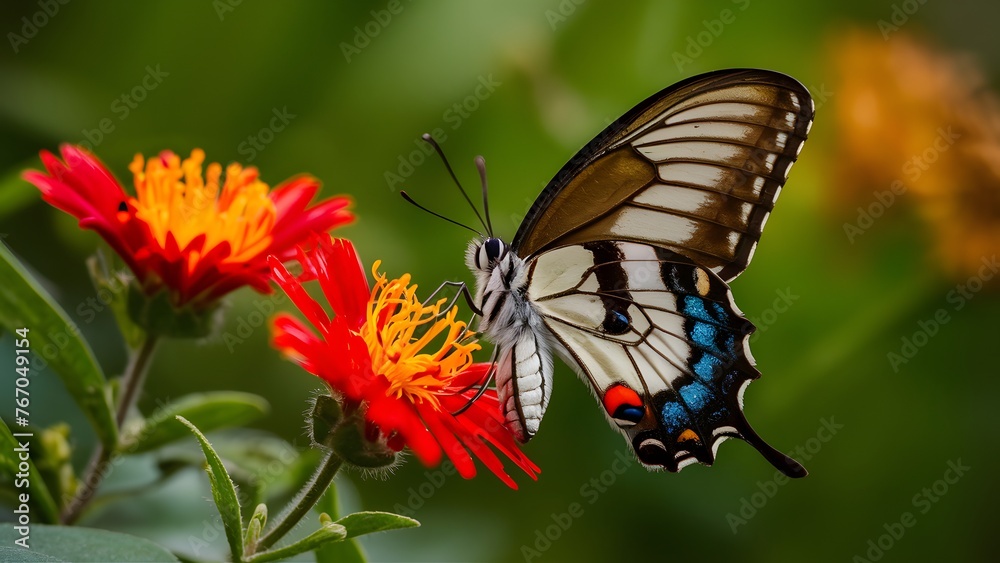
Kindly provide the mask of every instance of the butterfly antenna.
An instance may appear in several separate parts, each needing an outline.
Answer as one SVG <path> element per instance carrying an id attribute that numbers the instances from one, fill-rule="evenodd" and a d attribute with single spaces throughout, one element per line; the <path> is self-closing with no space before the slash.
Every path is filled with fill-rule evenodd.
<path id="1" fill-rule="evenodd" d="M 469 226 L 447 217 L 439 213 L 433 211 L 421 205 L 413 200 L 405 191 L 401 191 L 400 194 L 407 202 L 424 211 L 434 216 L 468 230 L 476 234 L 482 238 L 483 234 Z"/>
<path id="2" fill-rule="evenodd" d="M 481 179 L 483 205 L 487 231 L 490 237 L 493 237 L 493 232 L 488 205 L 488 184 L 484 157 L 480 156 L 475 157 L 475 163 Z"/>
<path id="3" fill-rule="evenodd" d="M 487 225 L 479 211 L 473 203 L 462 185 L 461 185 L 450 164 L 439 145 L 428 133 L 422 134 L 422 139 L 433 147 L 443 162 L 453 181 L 460 191 L 463 197 L 473 210 L 482 225 L 486 228 Z"/>

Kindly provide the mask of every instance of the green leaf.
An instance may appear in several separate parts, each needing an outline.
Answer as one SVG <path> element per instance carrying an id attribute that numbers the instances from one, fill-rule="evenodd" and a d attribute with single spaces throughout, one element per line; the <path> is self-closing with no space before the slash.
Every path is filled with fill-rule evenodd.
<path id="1" fill-rule="evenodd" d="M 332 542 L 338 542 L 344 539 L 347 533 L 344 527 L 338 524 L 327 521 L 322 523 L 320 529 L 299 541 L 284 547 L 259 553 L 248 558 L 246 562 L 259 563 L 278 560 L 316 549 Z"/>
<path id="2" fill-rule="evenodd" d="M 137 454 L 146 452 L 183 438 L 189 434 L 187 428 L 174 417 L 179 415 L 188 420 L 203 432 L 209 432 L 216 429 L 241 425 L 258 418 L 268 412 L 269 404 L 265 399 L 256 395 L 233 391 L 189 394 L 159 408 L 149 417 L 128 426 L 123 432 L 122 444 L 118 451 L 128 454 Z"/>
<path id="3" fill-rule="evenodd" d="M 23 267 L 4 244 L 0 243 L 0 324 L 13 333 L 18 329 L 27 328 L 32 370 L 38 370 L 46 361 L 59 376 L 66 388 L 93 425 L 100 440 L 107 448 L 113 448 L 117 440 L 117 428 L 104 376 L 88 344 L 82 339 L 78 328 Z"/>
<path id="4" fill-rule="evenodd" d="M 367 534 L 383 531 L 408 528 L 419 527 L 420 523 L 416 520 L 405 516 L 384 512 L 371 511 L 354 513 L 342 518 L 335 522 L 347 528 L 347 537 L 352 538 Z"/>
<path id="5" fill-rule="evenodd" d="M 235 487 L 220 458 L 202 433 L 190 422 L 182 416 L 175 417 L 190 429 L 199 442 L 207 460 L 206 471 L 209 477 L 214 501 L 220 513 L 234 561 L 242 561 L 243 535 L 240 507 Z"/>
<path id="6" fill-rule="evenodd" d="M 19 471 L 18 465 L 23 462 L 28 464 L 27 493 L 29 497 L 29 505 L 36 510 L 31 512 L 32 517 L 40 516 L 43 522 L 57 522 L 59 517 L 59 510 L 52 496 L 34 463 L 31 459 L 25 460 L 19 459 L 20 444 L 18 440 L 23 440 L 23 438 L 15 438 L 6 423 L 0 418 L 0 469 L 16 483 L 14 477 Z M 0 557 L 0 560 L 6 561 L 8 559 Z M 18 490 L 19 494 L 26 491 Z M 32 446 L 29 442 L 29 451 Z"/>
<path id="7" fill-rule="evenodd" d="M 262 531 L 266 525 L 267 521 L 267 508 L 264 503 L 258 504 L 251 517 L 247 527 L 244 542 L 244 553 L 253 553 L 256 549 Z"/>
<path id="8" fill-rule="evenodd" d="M 118 561 L 141 562 L 174 562 L 178 561 L 169 551 L 145 539 L 110 531 L 77 527 L 55 526 L 36 524 L 31 525 L 27 541 L 30 549 L 19 547 L 14 542 L 23 536 L 10 524 L 0 525 L 0 560 L 12 563 L 44 561 L 75 562 L 97 562 Z"/>
<path id="9" fill-rule="evenodd" d="M 362 548 L 356 539 L 350 537 L 344 541 L 328 544 L 319 548 L 315 552 L 316 563 L 365 563 L 367 559 Z M 326 491 L 314 508 L 318 513 L 325 514 L 334 519 L 339 518 L 340 510 L 338 499 L 336 481 Z"/>

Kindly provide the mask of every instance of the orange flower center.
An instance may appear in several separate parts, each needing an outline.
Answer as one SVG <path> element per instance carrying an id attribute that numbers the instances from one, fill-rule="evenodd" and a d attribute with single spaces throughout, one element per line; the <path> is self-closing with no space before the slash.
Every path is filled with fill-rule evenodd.
<path id="1" fill-rule="evenodd" d="M 133 172 L 137 196 L 132 202 L 137 210 L 136 216 L 148 225 L 159 244 L 165 245 L 168 233 L 172 234 L 179 246 L 183 248 L 199 235 L 205 234 L 204 254 L 222 243 L 229 243 L 231 251 L 225 262 L 244 262 L 255 257 L 266 249 L 272 240 L 271 234 L 276 218 L 276 209 L 268 196 L 269 186 L 258 179 L 256 167 L 244 168 L 235 162 L 227 167 L 225 181 L 220 190 L 221 165 L 212 162 L 208 167 L 206 177 L 202 178 L 202 164 L 206 156 L 201 149 L 193 149 L 190 157 L 182 161 L 177 155 L 167 152 L 144 163 L 143 156 L 138 154 L 128 168 Z M 200 257 L 197 253 L 192 253 L 189 264 L 192 268 Z"/>
<path id="2" fill-rule="evenodd" d="M 456 321 L 458 307 L 454 306 L 442 315 L 441 309 L 447 298 L 426 306 L 416 298 L 417 285 L 409 286 L 410 274 L 390 281 L 377 271 L 381 262 L 376 262 L 372 268 L 376 282 L 369 301 L 366 321 L 360 331 L 367 345 L 374 372 L 383 375 L 389 382 L 388 394 L 406 398 L 413 403 L 428 401 L 436 408 L 441 408 L 436 395 L 450 385 L 454 378 L 473 363 L 472 353 L 480 348 L 473 338 L 474 333 L 468 330 L 465 322 Z M 422 351 L 442 336 L 437 351 L 427 353 Z M 422 326 L 423 334 L 418 337 L 417 332 Z"/>

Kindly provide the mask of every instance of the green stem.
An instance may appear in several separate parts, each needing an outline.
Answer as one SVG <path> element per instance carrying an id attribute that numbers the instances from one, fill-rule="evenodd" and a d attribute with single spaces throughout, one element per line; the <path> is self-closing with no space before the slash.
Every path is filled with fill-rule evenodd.
<path id="1" fill-rule="evenodd" d="M 344 461 L 332 451 L 329 451 L 311 478 L 298 493 L 267 533 L 262 536 L 257 545 L 257 551 L 262 551 L 272 546 L 293 528 L 309 511 L 316 503 L 328 488 Z"/>
<path id="2" fill-rule="evenodd" d="M 121 428 L 142 387 L 158 341 L 157 337 L 150 335 L 145 338 L 139 348 L 132 351 L 128 364 L 122 378 L 122 391 L 116 411 L 116 424 Z M 64 509 L 60 517 L 60 522 L 65 525 L 73 524 L 82 514 L 84 509 L 94 497 L 95 492 L 108 472 L 108 463 L 113 452 L 99 441 L 80 479 L 80 488 Z"/>
<path id="3" fill-rule="evenodd" d="M 116 421 L 120 429 L 137 398 L 144 383 L 147 371 L 158 342 L 157 335 L 147 335 L 138 349 L 132 355 L 122 379 L 121 393 L 116 413 Z"/>

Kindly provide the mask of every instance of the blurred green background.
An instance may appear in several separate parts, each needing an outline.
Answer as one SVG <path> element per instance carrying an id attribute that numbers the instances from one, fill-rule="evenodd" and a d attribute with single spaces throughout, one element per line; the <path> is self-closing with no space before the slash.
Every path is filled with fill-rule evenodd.
<path id="1" fill-rule="evenodd" d="M 1000 452 L 995 435 L 1000 380 L 996 360 L 986 352 L 997 343 L 1000 302 L 990 282 L 958 311 L 948 294 L 969 277 L 946 273 L 914 196 L 905 195 L 853 243 L 843 229 L 882 186 L 844 186 L 838 123 L 838 77 L 832 64 L 849 29 L 859 29 L 881 40 L 879 21 L 905 18 L 885 43 L 907 34 L 925 37 L 945 51 L 970 54 L 989 81 L 1000 77 L 995 31 L 1000 5 L 988 1 L 812 3 L 749 0 L 708 2 L 608 1 L 402 2 L 392 15 L 386 2 L 68 2 L 28 39 L 21 27 L 41 9 L 37 2 L 5 2 L 0 12 L 0 31 L 23 35 L 0 47 L 0 170 L 0 234 L 80 325 L 108 375 L 120 373 L 126 356 L 111 315 L 74 313 L 94 293 L 82 261 L 103 242 L 42 202 L 36 189 L 16 177 L 25 167 L 38 167 L 37 150 L 89 140 L 95 153 L 129 186 L 132 155 L 203 148 L 211 161 L 252 163 L 271 186 L 301 171 L 321 178 L 326 195 L 350 194 L 360 220 L 335 234 L 353 239 L 366 263 L 379 259 L 390 276 L 408 272 L 428 291 L 444 280 L 472 280 L 462 261 L 468 235 L 403 203 L 400 187 L 435 210 L 468 223 L 475 220 L 435 158 L 402 169 L 421 133 L 441 129 L 444 149 L 466 185 L 478 185 L 472 159 L 485 154 L 489 168 L 494 226 L 509 240 L 535 195 L 572 154 L 611 121 L 648 95 L 695 73 L 727 67 L 762 67 L 789 73 L 812 90 L 818 106 L 815 125 L 748 271 L 732 285 L 738 304 L 760 328 L 752 348 L 764 377 L 746 393 L 746 414 L 760 434 L 782 451 L 804 450 L 808 479 L 775 485 L 773 468 L 744 443 L 726 442 L 714 468 L 695 466 L 676 475 L 648 473 L 633 463 L 621 476 L 612 471 L 627 445 L 608 425 L 587 388 L 562 364 L 543 430 L 524 450 L 543 468 L 537 483 L 514 474 L 521 490 L 511 492 L 483 468 L 473 481 L 427 469 L 412 459 L 387 480 L 353 474 L 337 477 L 349 509 L 409 509 L 424 526 L 365 539 L 373 561 L 599 561 L 640 560 L 843 561 L 885 553 L 884 561 L 992 561 Z M 273 409 L 257 426 L 304 447 L 302 410 L 320 383 L 269 348 L 267 330 L 255 328 L 242 343 L 171 341 L 155 361 L 141 406 L 199 390 L 238 389 L 266 396 Z M 186 553 L 214 512 L 204 474 L 187 469 L 158 489 L 100 506 L 81 523 L 133 533 Z M 42 374 L 33 382 L 34 420 L 44 425 L 70 420 L 78 467 L 86 461 L 94 436 L 54 376 Z M 949 318 L 906 364 L 893 366 L 889 358 L 943 307 Z M 223 330 L 234 335 L 262 298 L 245 289 L 230 297 Z M 108 491 L 149 481 L 155 455 L 111 475 Z M 130 108 L 120 98 L 141 84 L 150 69 L 160 71 L 157 84 Z M 932 487 L 957 460 L 972 469 L 946 489 Z M 917 522 L 896 540 L 885 535 L 907 510 Z M 564 531 L 556 526 L 574 502 L 584 510 Z M 217 558 L 226 541 L 218 536 L 200 556 Z M 842 426 L 822 443 L 824 420 Z M 8 360 L 12 341 L 3 338 L 0 360 Z M 844 192 L 870 194 L 843 204 Z"/>

